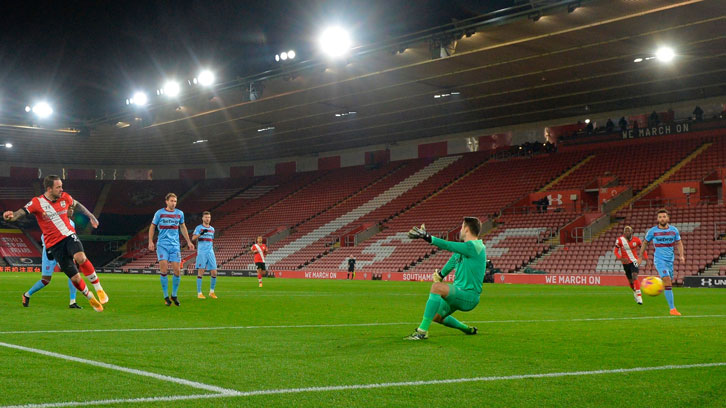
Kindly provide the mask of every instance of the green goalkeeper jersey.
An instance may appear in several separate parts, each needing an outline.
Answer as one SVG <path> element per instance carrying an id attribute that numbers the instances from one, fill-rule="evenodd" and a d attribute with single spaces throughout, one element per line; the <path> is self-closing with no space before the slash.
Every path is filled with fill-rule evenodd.
<path id="1" fill-rule="evenodd" d="M 454 268 L 456 271 L 454 285 L 459 288 L 481 294 L 483 281 L 486 270 L 486 248 L 482 240 L 473 240 L 465 242 L 453 242 L 444 240 L 436 237 L 432 237 L 432 244 L 437 247 L 454 253 L 439 274 L 446 277 Z"/>

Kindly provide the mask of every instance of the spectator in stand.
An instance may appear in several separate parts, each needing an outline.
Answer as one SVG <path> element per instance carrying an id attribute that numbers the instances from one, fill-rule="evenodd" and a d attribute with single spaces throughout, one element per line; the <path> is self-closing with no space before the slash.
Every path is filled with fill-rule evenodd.
<path id="1" fill-rule="evenodd" d="M 634 121 L 633 123 L 633 127 L 632 128 L 634 137 L 638 137 L 639 130 L 639 126 L 638 121 Z"/>
<path id="2" fill-rule="evenodd" d="M 612 133 L 615 125 L 613 121 L 609 118 L 606 123 L 605 128 L 606 132 L 608 133 Z"/>
<path id="3" fill-rule="evenodd" d="M 545 144 L 544 149 L 545 147 L 545 152 L 549 153 L 553 153 L 557 151 L 557 146 L 554 144 L 548 141 Z"/>
<path id="4" fill-rule="evenodd" d="M 651 114 L 649 118 L 648 125 L 649 127 L 653 127 L 658 126 L 659 122 L 660 122 L 659 117 L 659 116 L 655 110 L 651 113 Z"/>
<path id="5" fill-rule="evenodd" d="M 627 120 L 623 117 L 621 117 L 619 121 L 619 125 L 621 132 L 623 132 L 627 131 L 628 124 Z"/>
<path id="6" fill-rule="evenodd" d="M 592 121 L 588 121 L 588 122 L 585 128 L 585 132 L 587 135 L 591 135 L 592 134 L 594 130 L 594 126 Z"/>
<path id="7" fill-rule="evenodd" d="M 537 208 L 537 212 L 540 213 L 546 213 L 549 205 L 549 200 L 547 196 L 544 197 L 538 200 L 532 202 Z"/>
<path id="8" fill-rule="evenodd" d="M 703 120 L 703 116 L 704 112 L 700 107 L 701 106 L 696 106 L 693 112 L 693 114 L 695 118 L 695 120 L 700 122 L 701 121 Z"/>

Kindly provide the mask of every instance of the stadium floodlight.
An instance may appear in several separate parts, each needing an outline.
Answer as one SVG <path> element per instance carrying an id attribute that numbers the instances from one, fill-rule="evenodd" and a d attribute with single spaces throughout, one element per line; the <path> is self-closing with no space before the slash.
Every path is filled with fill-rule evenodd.
<path id="1" fill-rule="evenodd" d="M 26 106 L 25 109 L 24 109 L 26 113 L 32 112 L 30 111 L 32 110 L 30 106 Z"/>
<path id="2" fill-rule="evenodd" d="M 204 70 L 199 73 L 199 74 L 197 78 L 198 79 L 198 83 L 203 86 L 210 86 L 214 84 L 215 80 L 215 76 L 213 72 L 209 70 Z"/>
<path id="3" fill-rule="evenodd" d="M 289 50 L 287 53 L 288 58 L 291 60 L 295 58 L 296 54 L 294 50 Z"/>
<path id="4" fill-rule="evenodd" d="M 13 144 L 8 142 L 9 143 L 5 143 L 4 145 L 6 149 L 7 148 L 9 149 L 13 147 Z"/>
<path id="5" fill-rule="evenodd" d="M 275 56 L 275 61 L 278 62 L 280 61 L 280 56 L 281 55 L 277 54 Z"/>
<path id="6" fill-rule="evenodd" d="M 585 124 L 588 124 L 592 121 L 590 119 L 585 119 Z"/>
<path id="7" fill-rule="evenodd" d="M 318 39 L 318 43 L 321 50 L 324 54 L 332 58 L 338 58 L 343 56 L 349 52 L 352 42 L 349 33 L 345 30 L 338 26 L 334 26 L 326 29 L 322 32 Z"/>
<path id="8" fill-rule="evenodd" d="M 32 111 L 37 117 L 42 119 L 47 118 L 53 114 L 53 110 L 51 106 L 46 102 L 39 102 L 33 106 Z"/>
<path id="9" fill-rule="evenodd" d="M 668 63 L 672 61 L 675 57 L 675 53 L 673 49 L 669 47 L 661 47 L 656 51 L 655 56 L 658 60 L 664 63 Z"/>
<path id="10" fill-rule="evenodd" d="M 180 94 L 181 88 L 178 82 L 174 81 L 168 81 L 163 85 L 163 90 L 165 95 L 172 98 L 177 96 Z"/>
<path id="11" fill-rule="evenodd" d="M 287 60 L 288 58 L 287 52 L 282 52 L 280 55 L 280 59 L 283 61 Z"/>
<path id="12" fill-rule="evenodd" d="M 637 57 L 639 58 L 635 58 L 633 62 L 636 63 L 644 62 L 642 61 L 645 60 L 641 57 Z"/>
<path id="13" fill-rule="evenodd" d="M 147 95 L 143 92 L 138 91 L 140 92 L 135 92 L 129 102 L 138 106 L 144 106 L 148 103 L 148 99 Z"/>

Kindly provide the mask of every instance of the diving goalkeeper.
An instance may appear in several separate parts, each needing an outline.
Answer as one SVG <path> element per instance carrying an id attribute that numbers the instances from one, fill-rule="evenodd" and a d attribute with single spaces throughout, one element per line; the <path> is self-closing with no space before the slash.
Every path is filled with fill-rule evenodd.
<path id="1" fill-rule="evenodd" d="M 486 247 L 478 237 L 481 231 L 481 223 L 477 217 L 465 217 L 460 230 L 460 242 L 452 242 L 433 237 L 427 233 L 424 226 L 412 228 L 408 233 L 410 239 L 423 239 L 437 247 L 454 253 L 441 271 L 433 274 L 433 282 L 421 324 L 410 336 L 406 337 L 407 340 L 424 340 L 428 338 L 428 330 L 432 321 L 457 329 L 468 335 L 473 335 L 477 333 L 477 327 L 470 327 L 451 316 L 457 310 L 470 311 L 478 305 L 482 288 L 482 284 L 486 269 Z M 456 270 L 454 283 L 450 285 L 442 282 L 445 276 L 454 269 Z"/>

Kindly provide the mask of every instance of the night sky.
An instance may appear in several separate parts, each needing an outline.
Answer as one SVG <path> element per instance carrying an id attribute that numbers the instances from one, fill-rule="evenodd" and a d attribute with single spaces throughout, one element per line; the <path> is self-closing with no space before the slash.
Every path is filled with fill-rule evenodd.
<path id="1" fill-rule="evenodd" d="M 122 110 L 126 99 L 135 88 L 152 92 L 160 86 L 165 77 L 192 78 L 201 67 L 212 67 L 221 82 L 274 68 L 274 54 L 294 48 L 302 58 L 309 54 L 322 27 L 334 22 L 350 29 L 357 46 L 448 23 L 509 5 L 512 1 L 445 0 L 384 0 L 350 1 L 336 0 L 199 1 L 185 0 L 161 1 L 4 1 L 0 15 L 0 118 L 21 114 L 24 106 L 44 98 L 54 104 L 58 115 L 70 121 L 99 118 Z"/>

